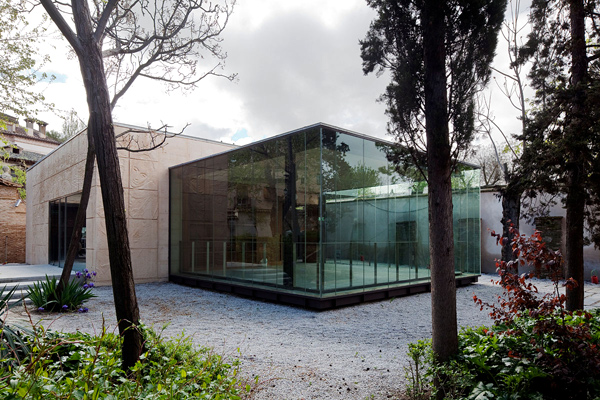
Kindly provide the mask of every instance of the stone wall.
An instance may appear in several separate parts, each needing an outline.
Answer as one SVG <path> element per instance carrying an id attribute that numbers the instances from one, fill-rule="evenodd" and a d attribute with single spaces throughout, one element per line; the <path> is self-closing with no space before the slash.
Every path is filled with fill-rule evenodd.
<path id="1" fill-rule="evenodd" d="M 16 206 L 19 196 L 17 187 L 4 185 L 0 183 L 0 260 L 1 263 L 25 263 L 26 229 L 26 206 L 25 202 L 21 202 Z"/>
<path id="2" fill-rule="evenodd" d="M 134 277 L 137 283 L 168 280 L 169 179 L 168 167 L 231 149 L 233 145 L 184 136 L 177 136 L 168 139 L 162 147 L 148 152 L 130 152 L 119 149 L 119 156 L 127 216 Z M 48 225 L 49 201 L 79 192 L 82 186 L 87 140 L 85 131 L 64 144 L 28 171 L 28 193 L 33 191 L 34 211 L 28 215 L 28 226 L 32 226 L 35 233 L 28 234 L 27 251 L 27 262 L 34 264 L 48 263 Z M 87 213 L 86 226 L 87 237 L 86 260 L 87 268 L 97 271 L 97 284 L 110 284 L 110 271 L 104 214 L 97 171 L 94 176 Z M 125 126 L 116 126 L 117 135 L 125 130 Z"/>
<path id="3" fill-rule="evenodd" d="M 502 207 L 496 191 L 490 190 L 481 190 L 481 215 L 482 243 L 481 254 L 482 264 L 481 268 L 482 272 L 491 273 L 496 273 L 495 260 L 501 258 L 501 251 L 500 246 L 496 245 L 496 239 L 490 236 L 490 231 L 502 232 Z M 520 233 L 530 235 L 537 229 L 541 231 L 544 239 L 552 243 L 551 248 L 559 249 L 565 254 L 566 213 L 559 199 L 557 204 L 550 207 L 548 216 L 533 221 L 529 221 L 523 218 L 520 221 Z M 584 278 L 589 281 L 592 270 L 600 271 L 600 251 L 592 245 L 584 246 Z M 526 268 L 520 268 L 520 272 L 525 272 Z"/>

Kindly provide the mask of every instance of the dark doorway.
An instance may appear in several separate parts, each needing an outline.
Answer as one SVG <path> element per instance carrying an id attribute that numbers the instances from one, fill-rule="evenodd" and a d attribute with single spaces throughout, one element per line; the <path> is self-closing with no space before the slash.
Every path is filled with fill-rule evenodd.
<path id="1" fill-rule="evenodd" d="M 81 194 L 76 194 L 71 196 L 51 201 L 49 204 L 50 209 L 49 238 L 49 263 L 61 267 L 63 266 L 68 246 L 73 230 L 75 218 L 80 202 Z M 86 229 L 85 222 L 82 231 L 82 236 L 73 268 L 75 270 L 84 270 L 86 263 Z"/>

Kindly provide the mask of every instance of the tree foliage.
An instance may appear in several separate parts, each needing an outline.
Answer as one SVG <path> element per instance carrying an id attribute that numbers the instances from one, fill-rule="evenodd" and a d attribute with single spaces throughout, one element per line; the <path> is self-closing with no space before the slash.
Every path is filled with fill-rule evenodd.
<path id="1" fill-rule="evenodd" d="M 47 133 L 47 136 L 60 142 L 64 142 L 75 135 L 80 132 L 86 127 L 85 123 L 81 120 L 74 109 L 71 109 L 64 118 L 63 121 L 62 128 L 60 132 L 53 130 Z"/>
<path id="2" fill-rule="evenodd" d="M 389 118 L 388 131 L 400 144 L 390 156 L 397 164 L 407 166 L 426 165 L 427 144 L 425 138 L 425 96 L 423 30 L 421 16 L 423 1 L 398 0 L 369 0 L 367 4 L 378 11 L 378 16 L 372 23 L 364 40 L 360 41 L 364 74 L 376 72 L 380 75 L 389 70 L 392 80 L 379 100 L 386 103 Z M 490 75 L 489 66 L 494 56 L 497 42 L 497 34 L 503 19 L 506 0 L 486 0 L 476 1 L 454 0 L 440 4 L 444 11 L 445 25 L 444 38 L 446 50 L 446 64 L 447 118 L 451 128 L 450 132 L 451 154 L 453 160 L 464 159 L 475 132 L 474 126 L 475 94 L 488 82 Z"/>
<path id="3" fill-rule="evenodd" d="M 531 86 L 536 90 L 532 108 L 522 140 L 527 144 L 521 160 L 522 175 L 529 178 L 525 181 L 531 197 L 536 197 L 540 191 L 552 194 L 563 193 L 567 217 L 566 253 L 567 277 L 575 279 L 580 285 L 573 291 L 567 290 L 567 305 L 570 310 L 583 307 L 583 267 L 584 226 L 587 221 L 590 237 L 596 245 L 600 245 L 600 228 L 596 216 L 600 192 L 600 115 L 597 105 L 600 98 L 600 4 L 595 0 L 557 0 L 547 1 L 533 0 L 531 8 L 532 31 L 525 46 L 521 50 L 520 60 L 533 60 L 530 76 Z"/>
<path id="4" fill-rule="evenodd" d="M 439 360 L 446 360 L 458 350 L 455 288 L 451 174 L 460 155 L 466 151 L 474 134 L 474 96 L 490 77 L 489 65 L 493 57 L 506 4 L 506 0 L 456 0 L 447 2 L 398 0 L 367 0 L 368 4 L 378 13 L 361 45 L 364 73 L 391 71 L 391 81 L 381 99 L 387 103 L 388 131 L 399 143 L 387 157 L 403 170 L 427 165 L 427 172 L 420 170 L 428 182 L 430 257 L 432 302 L 432 344 L 434 353 Z"/>
<path id="5" fill-rule="evenodd" d="M 124 370 L 135 365 L 143 349 L 142 337 L 139 329 L 139 311 L 134 285 L 122 183 L 112 116 L 112 110 L 118 100 L 131 86 L 137 78 L 143 77 L 160 80 L 174 86 L 193 86 L 206 76 L 215 75 L 225 56 L 220 49 L 218 36 L 225 27 L 232 10 L 231 3 L 210 3 L 200 0 L 166 0 L 151 2 L 140 0 L 125 2 L 110 0 L 105 2 L 73 0 L 70 4 L 58 1 L 41 0 L 41 4 L 74 51 L 78 59 L 86 91 L 89 113 L 88 130 L 88 150 L 81 200 L 60 285 L 68 279 L 76 245 L 79 239 L 90 194 L 94 157 L 97 161 L 104 211 L 112 282 L 116 313 L 120 333 L 123 337 L 122 357 Z M 206 51 L 217 58 L 217 64 L 209 66 L 207 71 L 199 71 L 199 63 Z M 107 78 L 112 78 L 110 87 Z"/>
<path id="6" fill-rule="evenodd" d="M 48 106 L 43 95 L 33 88 L 41 80 L 51 80 L 54 78 L 40 71 L 41 66 L 50 59 L 46 56 L 36 62 L 35 56 L 41 52 L 37 45 L 37 41 L 44 31 L 44 25 L 32 26 L 30 23 L 24 8 L 24 2 L 13 0 L 3 0 L 0 4 L 0 57 L 1 61 L 0 66 L 0 113 L 23 116 L 33 114 Z"/>
<path id="7" fill-rule="evenodd" d="M 571 83 L 571 27 L 568 4 L 564 1 L 552 1 L 533 1 L 531 11 L 532 31 L 526 44 L 521 50 L 521 61 L 532 59 L 533 63 L 529 76 L 531 85 L 535 90 L 535 97 L 531 100 L 533 105 L 527 127 L 522 138 L 527 144 L 527 148 L 523 155 L 521 165 L 528 178 L 528 189 L 539 189 L 552 194 L 566 191 L 568 184 L 568 176 L 564 165 L 574 161 L 570 152 L 576 145 L 584 150 L 581 160 L 590 189 L 597 189 L 598 176 L 600 164 L 597 155 L 600 148 L 600 113 L 597 106 L 600 96 L 600 4 L 596 1 L 586 1 L 586 56 L 588 63 L 585 80 L 577 89 Z M 585 98 L 584 107 L 576 116 L 573 111 L 573 103 L 575 95 L 581 95 Z M 590 206 L 595 205 L 598 194 L 597 190 L 587 190 L 586 199 Z M 573 131 L 571 127 L 575 120 L 581 120 L 583 130 Z M 594 243 L 600 244 L 600 232 L 593 231 Z M 589 222 L 596 226 L 590 218 Z M 593 214 L 587 213 L 588 218 Z"/>

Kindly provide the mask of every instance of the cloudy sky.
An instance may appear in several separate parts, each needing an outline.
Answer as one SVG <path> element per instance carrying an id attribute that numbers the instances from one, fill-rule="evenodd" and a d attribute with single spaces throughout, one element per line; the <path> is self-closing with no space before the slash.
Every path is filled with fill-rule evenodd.
<path id="1" fill-rule="evenodd" d="M 205 80 L 191 93 L 172 92 L 168 95 L 160 83 L 139 79 L 119 102 L 114 113 L 114 121 L 135 125 L 156 127 L 166 123 L 175 131 L 190 123 L 185 134 L 243 144 L 318 122 L 323 122 L 377 137 L 385 138 L 387 118 L 384 105 L 375 101 L 387 86 L 387 77 L 363 76 L 358 41 L 363 38 L 375 13 L 361 0 L 239 0 L 224 36 L 223 47 L 227 51 L 226 72 L 239 74 L 236 83 L 212 76 Z M 57 43 L 54 49 L 48 47 L 53 62 L 46 68 L 58 78 L 44 90 L 47 99 L 63 110 L 75 109 L 83 120 L 87 120 L 87 106 L 77 61 L 69 52 L 65 41 Z M 514 114 L 495 89 L 494 109 L 498 121 L 513 131 L 519 127 Z M 48 129 L 60 130 L 63 121 L 53 113 L 38 116 L 50 124 Z M 499 49 L 498 65 L 506 64 L 503 50 Z"/>

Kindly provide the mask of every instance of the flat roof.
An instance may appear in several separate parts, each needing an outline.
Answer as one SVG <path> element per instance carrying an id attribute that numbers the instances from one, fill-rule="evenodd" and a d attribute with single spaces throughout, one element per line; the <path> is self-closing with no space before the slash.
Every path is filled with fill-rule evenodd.
<path id="1" fill-rule="evenodd" d="M 239 146 L 234 144 L 222 142 L 210 139 L 202 138 L 195 136 L 180 134 L 176 134 L 169 132 L 166 134 L 172 134 L 172 137 L 178 137 L 200 141 L 212 143 L 216 143 L 228 145 L 235 147 L 230 150 L 236 150 Z M 81 134 L 85 131 L 87 131 L 87 127 L 79 132 L 68 139 L 43 157 L 38 160 L 34 165 L 30 166 L 27 170 L 31 170 L 32 169 L 63 146 L 65 144 L 72 140 L 76 137 Z M 113 125 L 118 126 L 124 128 L 149 131 L 148 127 L 142 127 L 134 125 L 117 122 L 113 122 Z"/>
<path id="2" fill-rule="evenodd" d="M 387 140 L 374 137 L 368 135 L 345 129 L 330 124 L 319 122 L 314 124 L 309 125 L 280 134 L 243 145 L 236 148 L 196 159 L 188 161 L 169 167 L 169 169 L 178 168 L 182 166 L 221 155 L 249 148 L 258 144 L 264 143 L 303 131 L 310 129 L 322 127 L 334 130 L 338 132 L 346 134 L 360 138 L 382 143 L 392 146 L 397 146 L 398 144 Z M 475 169 L 480 169 L 480 166 L 467 162 L 461 161 L 460 164 L 468 166 Z"/>

